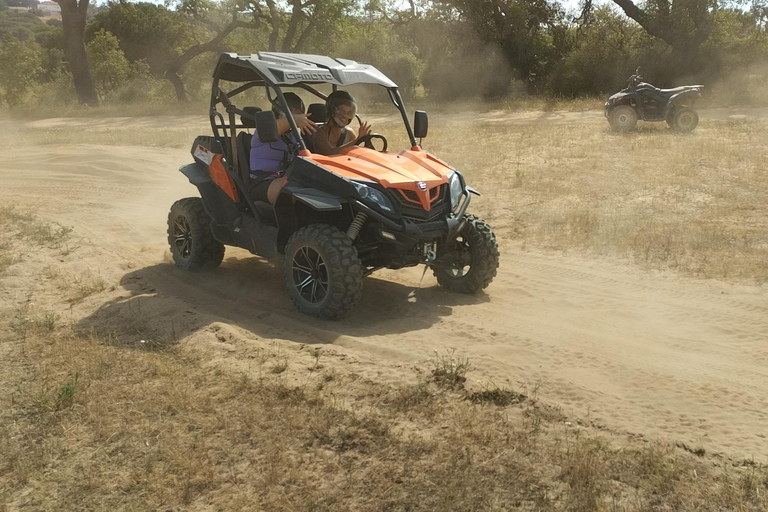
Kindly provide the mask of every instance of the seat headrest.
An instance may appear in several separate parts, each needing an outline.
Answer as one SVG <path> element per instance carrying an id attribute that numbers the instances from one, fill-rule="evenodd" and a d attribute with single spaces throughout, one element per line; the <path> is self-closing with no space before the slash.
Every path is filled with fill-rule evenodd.
<path id="1" fill-rule="evenodd" d="M 242 125 L 248 128 L 256 128 L 256 123 L 255 119 L 247 118 L 241 115 L 241 121 Z M 259 107 L 251 106 L 247 106 L 242 109 L 245 113 L 253 115 L 263 110 Z"/>
<path id="2" fill-rule="evenodd" d="M 307 117 L 312 121 L 316 123 L 323 123 L 327 121 L 327 112 L 325 104 L 321 103 L 314 103 L 310 104 L 307 110 Z"/>

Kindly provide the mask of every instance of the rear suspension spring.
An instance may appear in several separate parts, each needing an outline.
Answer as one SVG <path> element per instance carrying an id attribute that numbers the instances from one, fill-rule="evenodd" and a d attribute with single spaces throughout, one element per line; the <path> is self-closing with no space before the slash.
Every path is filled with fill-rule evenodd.
<path id="1" fill-rule="evenodd" d="M 368 216 L 362 212 L 358 212 L 355 217 L 348 229 L 346 234 L 350 240 L 354 241 L 358 235 L 364 224 Z"/>

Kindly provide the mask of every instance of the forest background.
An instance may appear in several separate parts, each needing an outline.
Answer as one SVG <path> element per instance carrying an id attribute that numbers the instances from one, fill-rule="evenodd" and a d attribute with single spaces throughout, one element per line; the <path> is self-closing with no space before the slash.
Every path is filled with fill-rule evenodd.
<path id="1" fill-rule="evenodd" d="M 0 0 L 0 105 L 4 110 L 51 111 L 67 106 L 148 104 L 195 107 L 209 98 L 210 77 L 217 54 L 223 50 L 247 54 L 265 50 L 325 54 L 373 64 L 398 83 L 406 97 L 439 102 L 597 97 L 619 90 L 639 65 L 645 79 L 661 87 L 700 82 L 708 87 L 705 100 L 715 104 L 768 105 L 765 83 L 768 72 L 768 0 L 740 1 L 696 0 L 599 1 L 586 0 L 567 6 L 551 0 L 222 0 L 168 1 L 164 4 L 121 1 L 95 5 L 87 0 L 62 0 L 39 3 L 35 0 Z"/>

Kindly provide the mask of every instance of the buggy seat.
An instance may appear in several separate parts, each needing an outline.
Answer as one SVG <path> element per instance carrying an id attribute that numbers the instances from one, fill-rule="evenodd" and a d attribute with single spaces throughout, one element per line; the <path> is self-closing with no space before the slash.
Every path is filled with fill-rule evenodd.
<path id="1" fill-rule="evenodd" d="M 252 134 L 244 131 L 237 135 L 238 159 L 239 167 L 238 171 L 244 183 L 247 183 L 250 178 L 250 154 Z M 251 128 L 255 129 L 256 125 L 255 119 L 248 118 L 241 115 L 241 124 L 246 128 Z M 259 107 L 249 106 L 243 108 L 243 112 L 253 115 L 263 110 Z"/>
<path id="2" fill-rule="evenodd" d="M 251 142 L 253 135 L 245 131 L 237 134 L 237 144 L 239 171 L 241 177 L 247 188 L 250 181 L 250 158 Z M 257 211 L 257 215 L 264 221 L 272 224 L 276 223 L 274 210 L 271 204 L 261 201 L 255 201 L 254 205 Z M 241 124 L 247 128 L 256 128 L 255 120 L 241 116 Z M 263 110 L 258 107 L 244 107 L 243 111 L 250 114 L 255 114 Z M 244 193 L 249 193 L 247 189 Z"/>
<path id="3" fill-rule="evenodd" d="M 697 86 L 682 86 L 674 88 L 666 89 L 657 88 L 652 86 L 655 93 L 661 96 L 668 98 L 676 94 L 690 90 L 701 88 L 702 86 L 695 85 Z"/>

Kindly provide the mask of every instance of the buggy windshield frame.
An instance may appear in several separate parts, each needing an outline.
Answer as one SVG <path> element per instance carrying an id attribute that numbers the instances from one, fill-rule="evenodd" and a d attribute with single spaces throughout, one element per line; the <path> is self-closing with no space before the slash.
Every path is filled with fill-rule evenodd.
<path id="1" fill-rule="evenodd" d="M 307 147 L 283 94 L 282 87 L 304 89 L 325 101 L 327 96 L 311 86 L 321 84 L 330 84 L 335 92 L 341 86 L 360 84 L 378 85 L 385 88 L 393 104 L 400 112 L 412 147 L 418 147 L 397 85 L 373 66 L 349 60 L 316 55 L 266 52 L 249 55 L 240 55 L 233 53 L 222 53 L 214 70 L 210 102 L 210 121 L 214 136 L 227 147 L 226 141 L 234 139 L 235 130 L 246 126 L 235 122 L 235 113 L 242 118 L 254 119 L 253 115 L 235 107 L 229 99 L 254 87 L 265 86 L 269 100 L 273 100 L 270 91 L 274 91 L 276 102 L 286 115 L 300 151 L 306 151 Z M 221 80 L 241 84 L 228 92 L 221 89 Z M 218 104 L 223 104 L 229 116 L 229 124 L 217 109 Z"/>

